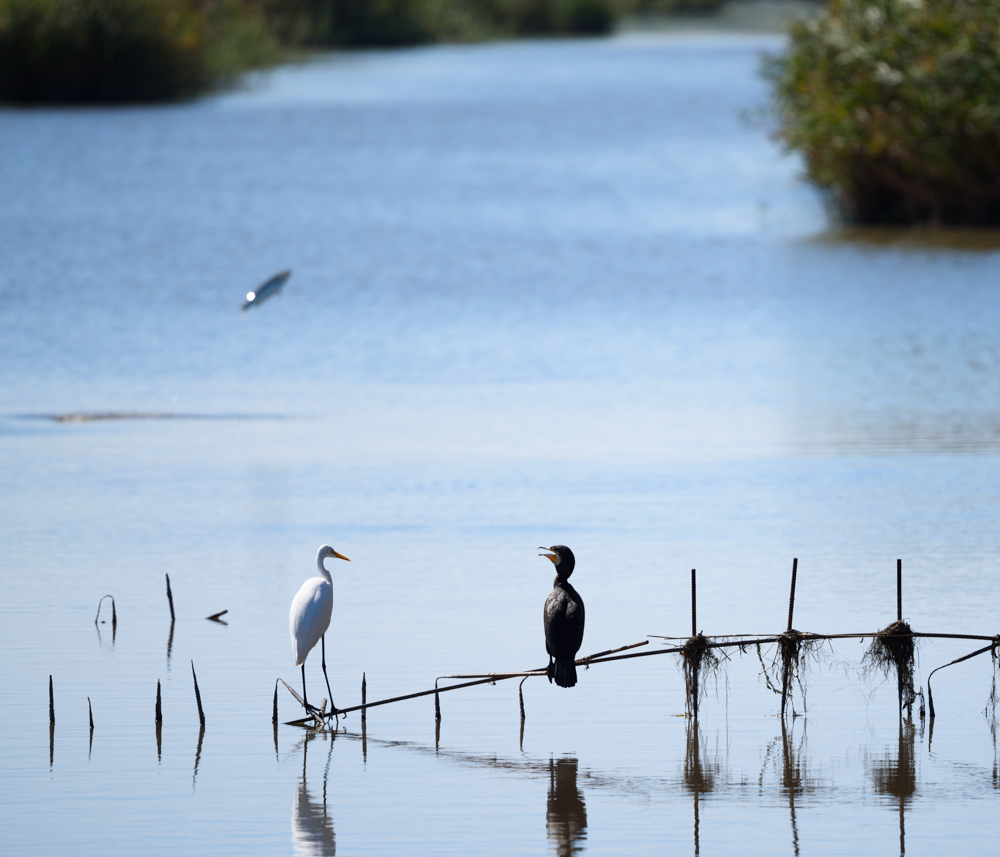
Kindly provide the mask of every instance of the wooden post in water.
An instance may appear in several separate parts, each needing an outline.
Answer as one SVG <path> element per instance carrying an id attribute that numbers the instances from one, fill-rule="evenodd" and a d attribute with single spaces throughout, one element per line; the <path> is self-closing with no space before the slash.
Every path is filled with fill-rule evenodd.
<path id="1" fill-rule="evenodd" d="M 169 574 L 166 574 L 166 589 L 172 624 L 175 620 L 175 614 L 172 594 Z"/>
<path id="2" fill-rule="evenodd" d="M 903 617 L 902 612 L 902 560 L 897 558 L 897 621 L 901 622 Z"/>
<path id="3" fill-rule="evenodd" d="M 54 699 L 52 675 L 50 673 L 49 680 L 49 721 L 53 726 L 55 723 L 54 708 Z"/>
<path id="4" fill-rule="evenodd" d="M 696 600 L 696 569 L 691 569 L 691 604 L 692 626 L 691 636 L 694 637 L 698 635 L 697 623 Z"/>
<path id="5" fill-rule="evenodd" d="M 787 626 L 786 630 L 790 632 L 793 628 L 793 614 L 797 573 L 797 558 L 793 558 L 793 564 L 790 588 L 789 605 L 788 609 Z"/>
<path id="6" fill-rule="evenodd" d="M 784 718 L 791 676 L 791 640 L 786 640 L 779 644 L 783 659 L 782 680 L 781 715 Z M 793 616 L 797 571 L 797 558 L 793 558 L 793 564 L 790 588 L 786 634 L 790 634 L 793 630 Z"/>
<path id="7" fill-rule="evenodd" d="M 162 723 L 161 687 L 159 679 L 157 685 L 155 711 L 155 722 L 158 724 Z"/>
<path id="8" fill-rule="evenodd" d="M 361 701 L 363 707 L 367 704 L 366 681 L 366 675 L 363 671 L 363 676 L 361 690 Z M 362 728 L 364 729 L 366 725 L 366 717 L 367 709 L 362 707 L 361 718 Z"/>
<path id="9" fill-rule="evenodd" d="M 199 716 L 200 725 L 203 730 L 205 726 L 205 716 L 203 710 L 200 692 L 192 659 L 191 664 L 195 693 Z"/>
<path id="10" fill-rule="evenodd" d="M 698 715 L 698 711 L 700 688 L 700 664 L 702 652 L 700 648 L 689 653 L 688 660 L 690 667 L 689 685 L 688 689 L 689 695 L 689 707 L 693 718 L 696 722 Z M 691 614 L 692 620 L 691 645 L 693 645 L 698 636 L 697 619 L 696 576 L 696 569 L 691 568 Z"/>

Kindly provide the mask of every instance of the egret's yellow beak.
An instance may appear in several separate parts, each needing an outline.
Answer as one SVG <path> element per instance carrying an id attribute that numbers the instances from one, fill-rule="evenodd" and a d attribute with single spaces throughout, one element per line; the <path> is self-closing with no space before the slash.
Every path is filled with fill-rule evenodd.
<path id="1" fill-rule="evenodd" d="M 333 552 L 333 556 L 340 559 L 347 561 L 351 561 L 350 560 L 347 556 L 342 555 L 334 550 Z"/>

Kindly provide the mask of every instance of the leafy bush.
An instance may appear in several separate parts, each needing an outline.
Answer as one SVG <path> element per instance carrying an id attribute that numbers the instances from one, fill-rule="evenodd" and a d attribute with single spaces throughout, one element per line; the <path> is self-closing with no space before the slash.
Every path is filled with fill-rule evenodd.
<path id="1" fill-rule="evenodd" d="M 280 38 L 292 44 L 316 46 L 352 46 L 369 45 L 390 46 L 416 44 L 430 40 L 431 36 L 425 17 L 426 0 L 265 0 L 264 9 Z"/>
<path id="2" fill-rule="evenodd" d="M 394 46 L 446 39 L 467 40 L 561 32 L 600 33 L 610 29 L 618 10 L 631 0 L 0 0 L 0 101 L 20 103 L 120 103 L 168 100 L 192 96 L 229 80 L 249 68 L 277 60 L 283 54 L 278 43 L 312 46 Z"/>
<path id="3" fill-rule="evenodd" d="M 862 223 L 1000 224 L 1000 4 L 995 0 L 830 0 L 829 9 L 817 18 L 793 24 L 789 51 L 765 59 L 763 73 L 772 83 L 778 123 L 777 135 L 788 148 L 804 153 L 810 178 L 830 192 L 847 221 Z"/>
<path id="4" fill-rule="evenodd" d="M 0 100 L 12 102 L 87 103 L 112 103 L 168 100 L 192 95 L 276 55 L 276 43 L 269 35 L 259 14 L 235 0 L 19 0 L 0 0 Z"/>
<path id="5" fill-rule="evenodd" d="M 288 42 L 305 45 L 388 46 L 443 40 L 474 40 L 497 37 L 568 33 L 593 34 L 609 32 L 620 9 L 630 0 L 264 0 L 264 6 L 279 35 Z"/>

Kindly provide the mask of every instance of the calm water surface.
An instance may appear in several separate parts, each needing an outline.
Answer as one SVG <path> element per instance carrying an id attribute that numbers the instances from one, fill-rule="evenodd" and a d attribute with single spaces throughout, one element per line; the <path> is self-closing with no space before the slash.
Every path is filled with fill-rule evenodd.
<path id="1" fill-rule="evenodd" d="M 585 653 L 690 630 L 689 571 L 699 569 L 698 625 L 707 635 L 782 631 L 792 557 L 800 558 L 795 627 L 821 632 L 874 631 L 895 618 L 895 558 L 905 561 L 904 615 L 919 630 L 995 634 L 1000 552 L 1000 242 L 994 234 L 932 236 L 829 232 L 821 202 L 750 117 L 767 101 L 755 64 L 774 37 L 664 37 L 450 47 L 329 57 L 275 71 L 237 92 L 182 106 L 96 110 L 0 110 L 0 812 L 5 854 L 163 854 L 984 854 L 996 846 L 999 787 L 995 736 L 984 713 L 994 668 L 986 655 L 935 675 L 936 724 L 898 725 L 894 685 L 858 674 L 864 644 L 851 640 L 823 650 L 783 731 L 756 652 L 733 656 L 706 698 L 698 727 L 685 720 L 682 676 L 672 655 L 592 667 L 571 692 L 528 680 L 523 733 L 513 681 L 443 695 L 439 734 L 430 697 L 372 710 L 363 739 L 356 714 L 333 736 L 270 723 L 275 678 L 298 681 L 287 636 L 287 606 L 327 540 L 353 560 L 334 568 L 336 601 L 327 654 L 336 704 L 358 704 L 363 673 L 371 700 L 429 688 L 438 675 L 531 668 L 545 663 L 539 614 L 553 574 L 534 546 L 571 544 L 588 613 Z M 284 294 L 240 317 L 244 293 L 287 266 L 294 272 Z M 923 643 L 917 679 L 976 645 Z M 55 414 L 171 414 L 174 418 L 55 422 Z M 93 621 L 103 594 L 116 596 L 118 629 Z M 196 665 L 208 724 L 200 734 L 190 670 Z M 307 663 L 313 697 L 325 696 L 316 656 Z M 48 730 L 47 681 L 54 676 L 56 727 Z M 171 627 L 163 574 L 171 578 L 178 619 Z M 163 730 L 154 729 L 156 681 L 163 692 Z M 282 692 L 281 720 L 296 717 L 294 700 Z M 228 626 L 202 618 L 225 608 Z"/>

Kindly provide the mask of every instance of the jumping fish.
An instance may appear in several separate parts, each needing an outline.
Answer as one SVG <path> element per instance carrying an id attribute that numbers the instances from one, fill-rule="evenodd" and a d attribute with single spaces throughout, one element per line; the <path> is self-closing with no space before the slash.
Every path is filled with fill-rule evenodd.
<path id="1" fill-rule="evenodd" d="M 256 290 L 247 293 L 245 302 L 242 308 L 245 313 L 251 306 L 256 306 L 274 294 L 279 293 L 291 275 L 290 269 L 274 275 Z"/>

